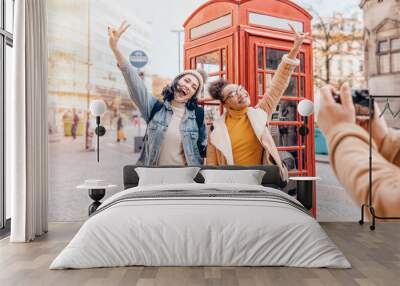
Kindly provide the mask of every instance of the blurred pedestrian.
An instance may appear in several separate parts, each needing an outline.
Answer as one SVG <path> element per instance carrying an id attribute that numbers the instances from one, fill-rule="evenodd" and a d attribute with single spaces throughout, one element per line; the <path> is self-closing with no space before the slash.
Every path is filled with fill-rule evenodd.
<path id="1" fill-rule="evenodd" d="M 121 140 L 126 141 L 125 133 L 124 131 L 123 120 L 121 116 L 119 114 L 117 121 L 117 142 L 120 142 Z"/>
<path id="2" fill-rule="evenodd" d="M 74 140 L 75 139 L 76 139 L 78 124 L 80 119 L 74 108 L 73 110 L 73 115 L 71 129 L 71 134 Z"/>

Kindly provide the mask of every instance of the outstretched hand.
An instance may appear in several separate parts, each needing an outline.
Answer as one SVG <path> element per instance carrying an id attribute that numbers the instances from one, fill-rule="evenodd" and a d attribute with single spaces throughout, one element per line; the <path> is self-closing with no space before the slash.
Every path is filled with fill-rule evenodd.
<path id="1" fill-rule="evenodd" d="M 108 26 L 109 44 L 112 50 L 116 50 L 118 45 L 118 42 L 121 36 L 130 26 L 126 21 L 123 21 L 118 29 L 113 28 L 115 27 Z"/>
<path id="2" fill-rule="evenodd" d="M 292 24 L 288 23 L 289 26 L 292 31 L 295 35 L 295 45 L 297 46 L 301 46 L 304 41 L 308 36 L 309 33 L 298 33 L 295 28 L 294 28 Z"/>

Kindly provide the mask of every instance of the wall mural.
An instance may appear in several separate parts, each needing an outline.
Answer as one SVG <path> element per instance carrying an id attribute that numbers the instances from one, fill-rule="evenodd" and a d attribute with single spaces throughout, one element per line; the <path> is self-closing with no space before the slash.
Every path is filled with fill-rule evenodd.
<path id="1" fill-rule="evenodd" d="M 274 164 L 279 167 L 282 180 L 288 181 L 288 171 L 297 169 L 297 151 L 278 151 L 277 146 L 297 145 L 296 126 L 265 127 L 266 120 L 293 120 L 297 118 L 295 102 L 281 100 L 282 96 L 295 94 L 298 77 L 292 78 L 292 74 L 299 66 L 299 49 L 306 35 L 291 27 L 295 41 L 289 53 L 265 48 L 266 68 L 275 70 L 275 77 L 267 73 L 260 81 L 265 82 L 265 95 L 255 106 L 248 91 L 243 86 L 231 83 L 227 78 L 227 50 L 223 49 L 198 56 L 192 69 L 187 69 L 170 80 L 151 75 L 151 26 L 121 7 L 116 7 L 106 0 L 84 2 L 80 1 L 53 0 L 48 3 L 49 19 L 49 122 L 50 178 L 49 212 L 50 220 L 75 220 L 84 219 L 86 215 L 83 207 L 75 204 L 84 197 L 75 187 L 85 180 L 100 178 L 121 186 L 122 178 L 122 166 L 129 164 L 140 164 L 152 166 L 171 165 L 245 165 Z M 106 130 L 97 149 L 96 127 L 102 125 Z M 100 118 L 96 120 L 93 103 L 104 102 Z M 60 207 L 52 207 L 66 204 L 71 206 L 70 218 Z M 204 105 L 204 101 L 213 101 L 214 105 Z M 129 24 L 120 20 L 129 18 Z"/>

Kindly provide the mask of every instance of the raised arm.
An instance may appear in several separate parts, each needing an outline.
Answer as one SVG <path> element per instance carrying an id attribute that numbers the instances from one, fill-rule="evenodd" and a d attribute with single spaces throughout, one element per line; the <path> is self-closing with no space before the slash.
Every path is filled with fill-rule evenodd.
<path id="1" fill-rule="evenodd" d="M 288 86 L 290 78 L 294 70 L 300 63 L 297 57 L 299 50 L 303 42 L 309 34 L 307 33 L 298 33 L 289 23 L 290 28 L 294 32 L 295 36 L 295 41 L 293 46 L 289 53 L 283 56 L 282 60 L 277 69 L 272 79 L 271 85 L 268 95 L 266 92 L 262 99 L 258 103 L 256 107 L 261 108 L 266 111 L 268 115 L 270 121 L 272 115 L 280 101 L 281 97 Z"/>
<path id="2" fill-rule="evenodd" d="M 341 87 L 340 94 L 341 104 L 336 103 L 332 95 L 337 92 L 332 86 L 324 86 L 320 91 L 320 107 L 318 115 L 318 125 L 325 135 L 328 143 L 331 165 L 338 179 L 350 193 L 355 201 L 360 205 L 367 202 L 369 187 L 369 136 L 366 130 L 356 124 L 355 108 L 353 102 L 350 88 L 346 84 Z M 396 216 L 400 215 L 400 172 L 400 168 L 391 163 L 378 152 L 378 140 L 372 141 L 372 194 L 373 204 L 376 210 L 377 216 Z"/>
<path id="3" fill-rule="evenodd" d="M 124 20 L 118 29 L 112 27 L 108 27 L 109 43 L 111 49 L 117 62 L 117 64 L 123 75 L 128 88 L 129 93 L 132 100 L 137 106 L 146 122 L 148 122 L 153 107 L 157 100 L 157 98 L 153 96 L 148 93 L 143 81 L 140 77 L 137 72 L 128 62 L 118 47 L 118 42 L 122 34 L 131 26 L 127 24 Z"/>
<path id="4" fill-rule="evenodd" d="M 400 130 L 396 130 L 392 128 L 390 128 L 387 133 L 383 140 L 380 150 L 379 150 L 382 156 L 387 160 L 398 167 L 400 167 Z"/>
<path id="5" fill-rule="evenodd" d="M 359 206 L 367 202 L 368 198 L 369 182 L 369 147 L 368 142 L 369 138 L 368 133 L 356 124 L 345 123 L 335 126 L 327 135 L 331 165 L 338 179 L 350 193 Z M 376 210 L 378 216 L 400 216 L 400 169 L 388 161 L 378 152 L 376 144 L 374 142 L 372 154 L 373 158 L 372 165 L 373 174 L 372 179 L 372 192 L 373 204 Z"/>

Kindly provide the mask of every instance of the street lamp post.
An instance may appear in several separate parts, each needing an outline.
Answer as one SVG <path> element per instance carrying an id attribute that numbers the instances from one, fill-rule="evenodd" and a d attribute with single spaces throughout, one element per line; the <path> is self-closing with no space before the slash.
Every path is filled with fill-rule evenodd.
<path id="1" fill-rule="evenodd" d="M 180 74 L 181 72 L 181 51 L 180 53 L 181 47 L 181 33 L 182 33 L 185 31 L 181 29 L 172 29 L 174 30 L 170 30 L 172 31 L 170 32 L 177 33 L 178 37 L 178 70 Z"/>

